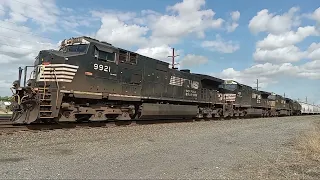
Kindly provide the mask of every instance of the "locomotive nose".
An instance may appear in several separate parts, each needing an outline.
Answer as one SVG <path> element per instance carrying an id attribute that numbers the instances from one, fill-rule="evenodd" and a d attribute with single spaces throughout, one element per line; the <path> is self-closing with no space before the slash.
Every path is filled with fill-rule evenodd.
<path id="1" fill-rule="evenodd" d="M 50 50 L 43 50 L 39 52 L 38 59 L 39 60 L 37 64 L 34 65 L 37 65 L 49 63 L 63 63 L 65 62 L 65 58 L 62 56 L 58 55 L 59 52 L 58 51 Z"/>

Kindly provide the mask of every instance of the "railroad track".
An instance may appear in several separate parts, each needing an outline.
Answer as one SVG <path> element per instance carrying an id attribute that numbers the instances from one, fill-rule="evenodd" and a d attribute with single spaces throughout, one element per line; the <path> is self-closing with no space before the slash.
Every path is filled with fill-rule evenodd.
<path id="1" fill-rule="evenodd" d="M 52 130 L 61 129 L 72 129 L 95 128 L 100 127 L 104 128 L 108 128 L 121 126 L 125 126 L 148 125 L 154 124 L 175 123 L 192 122 L 196 121 L 212 121 L 231 120 L 252 119 L 252 117 L 239 118 L 219 119 L 201 119 L 197 120 L 193 119 L 175 120 L 149 120 L 127 121 L 115 121 L 93 122 L 82 122 L 68 123 L 46 124 L 37 124 L 21 125 L 17 125 L 13 124 L 10 120 L 10 116 L 5 118 L 0 118 L 0 135 L 5 134 L 12 134 L 18 132 L 26 132 L 24 131 L 35 132 Z M 264 117 L 267 118 L 274 118 L 276 117 Z M 258 118 L 265 118 L 263 117 L 255 117 Z M 276 118 L 281 118 L 282 117 L 278 117 Z M 285 116 L 283 117 L 287 117 L 289 116 Z"/>
<path id="2" fill-rule="evenodd" d="M 18 132 L 22 132 L 26 131 L 35 132 L 52 130 L 61 129 L 76 129 L 91 128 L 95 128 L 99 127 L 108 128 L 122 126 L 129 126 L 144 125 L 157 124 L 170 123 L 189 122 L 194 120 L 150 120 L 128 121 L 116 121 L 94 122 L 82 122 L 68 123 L 46 124 L 39 124 L 21 125 L 17 125 L 12 123 L 9 119 L 4 119 L 0 120 L 0 135 L 5 134 L 12 134 Z"/>

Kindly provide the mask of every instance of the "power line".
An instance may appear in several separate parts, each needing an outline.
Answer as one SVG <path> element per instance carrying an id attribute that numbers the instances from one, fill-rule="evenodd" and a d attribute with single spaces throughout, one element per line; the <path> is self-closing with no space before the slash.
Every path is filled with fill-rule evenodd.
<path id="1" fill-rule="evenodd" d="M 10 11 L 10 13 L 21 15 L 24 17 L 32 19 L 36 21 L 38 21 L 42 22 L 47 23 L 47 21 L 36 19 L 32 17 L 24 15 L 24 14 L 18 12 Z M 0 8 L 0 11 L 7 12 L 6 10 Z M 8 23 L 12 23 L 14 24 L 16 23 L 10 22 Z"/>
<path id="2" fill-rule="evenodd" d="M 20 47 L 8 44 L 0 42 L 0 44 L 9 46 L 18 48 L 22 49 L 35 50 L 31 48 Z M 7 53 L 9 52 L 1 51 L 0 49 L 1 52 Z"/>
<path id="3" fill-rule="evenodd" d="M 32 35 L 44 38 L 48 39 L 53 40 L 53 39 L 43 36 L 38 35 L 33 33 L 25 32 L 17 30 L 11 28 L 3 27 L 5 26 L 0 26 L 0 28 L 2 28 L 15 31 L 23 33 Z"/>
<path id="4" fill-rule="evenodd" d="M 42 44 L 43 43 L 39 43 L 35 41 L 29 41 L 21 39 L 9 37 L 8 36 L 4 36 L 0 34 L 0 36 L 5 38 L 12 39 L 18 41 L 22 41 L 32 43 Z"/>
<path id="5" fill-rule="evenodd" d="M 36 5 L 31 5 L 27 3 L 22 2 L 17 0 L 12 0 L 10 1 L 15 1 L 19 3 L 24 4 L 26 5 L 37 9 L 42 8 L 43 10 L 44 7 Z M 60 14 L 53 12 L 52 11 L 53 14 L 58 15 Z"/>

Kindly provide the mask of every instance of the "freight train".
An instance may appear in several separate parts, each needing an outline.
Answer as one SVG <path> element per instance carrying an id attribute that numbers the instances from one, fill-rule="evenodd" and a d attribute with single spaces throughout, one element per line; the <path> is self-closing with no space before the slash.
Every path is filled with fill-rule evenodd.
<path id="1" fill-rule="evenodd" d="M 13 92 L 12 115 L 11 120 L 17 124 L 74 122 L 89 121 L 126 121 L 150 119 L 187 119 L 192 118 L 199 119 L 245 117 L 263 117 L 299 115 L 303 112 L 299 102 L 273 93 L 255 90 L 251 87 L 232 80 L 225 80 L 202 74 L 191 73 L 189 69 L 182 69 L 170 68 L 168 63 L 158 60 L 124 49 L 116 47 L 109 43 L 88 37 L 83 36 L 75 38 L 65 39 L 58 50 L 44 50 L 40 51 L 33 65 L 24 67 L 24 84 L 21 78 L 23 69 L 19 67 L 19 79 L 13 82 L 12 92 Z M 31 67 L 32 71 L 28 80 L 26 79 L 27 71 Z"/>

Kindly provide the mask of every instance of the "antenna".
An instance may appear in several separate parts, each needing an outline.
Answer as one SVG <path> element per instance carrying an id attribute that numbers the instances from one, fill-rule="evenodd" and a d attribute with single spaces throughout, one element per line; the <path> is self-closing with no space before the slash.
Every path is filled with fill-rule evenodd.
<path id="1" fill-rule="evenodd" d="M 178 64 L 175 64 L 175 57 L 179 56 L 180 55 L 175 55 L 174 51 L 176 50 L 173 48 L 172 49 L 172 56 L 168 56 L 168 57 L 172 57 L 172 69 L 178 69 L 173 66 L 176 65 Z"/>

